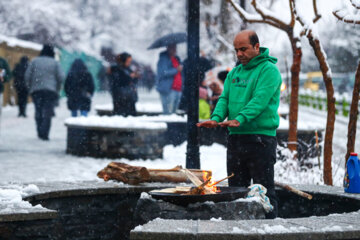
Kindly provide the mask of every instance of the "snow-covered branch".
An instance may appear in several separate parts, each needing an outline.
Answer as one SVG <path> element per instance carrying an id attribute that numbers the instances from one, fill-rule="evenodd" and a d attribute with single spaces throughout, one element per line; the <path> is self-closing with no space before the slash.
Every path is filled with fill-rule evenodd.
<path id="1" fill-rule="evenodd" d="M 279 19 L 278 15 L 262 6 L 262 5 L 255 0 L 252 0 L 252 3 L 251 3 L 256 11 L 257 12 L 261 15 L 264 20 L 269 20 L 279 25 L 279 28 L 286 28 L 287 24 L 283 21 Z"/>
<path id="2" fill-rule="evenodd" d="M 238 4 L 233 1 L 235 0 L 227 0 L 234 8 L 239 14 L 242 19 L 247 22 L 252 23 L 265 23 L 277 28 L 281 29 L 286 31 L 291 25 L 285 23 L 285 21 L 280 20 L 276 14 L 271 11 L 260 5 L 254 0 L 251 3 L 255 10 L 258 14 L 253 14 L 249 13 Z"/>
<path id="3" fill-rule="evenodd" d="M 336 10 L 338 11 L 334 11 L 333 14 L 337 19 L 346 23 L 360 24 L 360 14 L 354 15 L 356 14 L 350 14 L 342 10 Z"/>
<path id="4" fill-rule="evenodd" d="M 333 11 L 333 14 L 337 19 L 346 23 L 360 24 L 360 15 L 358 11 L 357 13 L 359 14 L 352 14 L 347 11 L 343 10 L 335 10 L 337 11 Z M 352 6 L 357 9 L 360 9 L 360 0 L 349 0 Z"/>
<path id="5" fill-rule="evenodd" d="M 350 1 L 352 5 L 353 6 L 358 9 L 360 9 L 360 0 L 350 0 Z"/>
<path id="6" fill-rule="evenodd" d="M 241 18 L 245 21 L 249 22 L 250 23 L 256 23 L 263 22 L 263 21 L 262 17 L 257 14 L 251 14 L 249 13 L 238 4 L 236 3 L 232 0 L 228 0 L 228 1 L 234 8 L 239 14 Z"/>

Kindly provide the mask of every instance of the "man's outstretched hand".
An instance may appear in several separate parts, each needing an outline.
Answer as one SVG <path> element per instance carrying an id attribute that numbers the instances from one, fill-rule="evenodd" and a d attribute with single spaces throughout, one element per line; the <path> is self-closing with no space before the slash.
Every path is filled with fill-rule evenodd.
<path id="1" fill-rule="evenodd" d="M 240 125 L 239 121 L 235 120 L 228 120 L 230 121 L 226 121 L 218 124 L 222 127 L 239 127 Z"/>
<path id="2" fill-rule="evenodd" d="M 210 121 L 206 121 L 199 123 L 196 124 L 198 128 L 199 127 L 214 128 L 218 126 L 220 124 L 218 123 L 217 122 L 213 120 L 208 120 Z"/>

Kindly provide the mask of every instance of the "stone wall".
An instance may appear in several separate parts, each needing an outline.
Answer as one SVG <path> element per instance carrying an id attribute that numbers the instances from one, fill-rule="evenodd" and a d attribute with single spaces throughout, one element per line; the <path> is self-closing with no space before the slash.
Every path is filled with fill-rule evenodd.
<path id="1" fill-rule="evenodd" d="M 103 158 L 116 158 L 139 159 L 151 159 L 162 158 L 163 150 L 162 146 L 163 144 L 163 132 L 166 130 L 158 129 L 142 129 L 120 128 L 116 129 L 96 128 L 90 128 L 79 126 L 67 126 L 67 147 L 66 152 L 70 154 L 81 156 L 89 156 Z"/>
<path id="2" fill-rule="evenodd" d="M 209 221 L 205 220 L 160 220 L 156 219 L 143 226 L 136 227 L 144 220 L 135 220 L 134 216 L 136 205 L 141 193 L 157 188 L 165 188 L 174 186 L 155 183 L 149 183 L 138 186 L 133 186 L 111 182 L 93 181 L 89 182 L 63 182 L 35 183 L 40 191 L 24 198 L 34 205 L 39 204 L 48 209 L 13 209 L 11 213 L 4 214 L 0 213 L 0 240 L 43 240 L 48 239 L 55 240 L 62 239 L 80 240 L 111 239 L 115 240 L 124 239 L 129 239 L 130 230 L 134 229 L 131 239 L 167 239 L 171 240 L 180 239 L 251 239 L 285 239 L 357 239 L 360 235 L 360 195 L 344 193 L 343 188 L 326 186 L 294 186 L 297 188 L 312 194 L 313 200 L 304 199 L 282 189 L 277 189 L 279 200 L 279 213 L 280 219 L 270 220 L 250 220 L 246 221 L 218 220 Z M 273 231 L 282 230 L 278 235 L 270 232 L 266 235 L 267 228 Z M 2 206 L 0 201 L 0 210 L 9 206 Z M 298 218 L 311 216 L 311 218 Z M 8 190 L 12 186 L 7 186 Z M 256 229 L 260 229 L 258 233 Z"/>

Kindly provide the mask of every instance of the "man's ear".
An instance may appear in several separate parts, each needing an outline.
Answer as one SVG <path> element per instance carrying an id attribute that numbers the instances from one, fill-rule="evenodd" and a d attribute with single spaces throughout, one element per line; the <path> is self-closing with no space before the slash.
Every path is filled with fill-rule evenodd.
<path id="1" fill-rule="evenodd" d="M 259 43 L 256 43 L 254 47 L 256 51 L 259 51 L 260 46 Z"/>

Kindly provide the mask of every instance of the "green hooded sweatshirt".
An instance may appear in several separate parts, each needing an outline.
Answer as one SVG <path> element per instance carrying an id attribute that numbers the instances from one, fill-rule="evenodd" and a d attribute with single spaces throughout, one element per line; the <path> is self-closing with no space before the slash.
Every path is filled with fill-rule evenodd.
<path id="1" fill-rule="evenodd" d="M 228 116 L 228 120 L 232 120 L 236 119 L 240 123 L 240 127 L 229 127 L 230 134 L 261 134 L 271 136 L 276 136 L 276 130 L 279 125 L 279 116 L 277 111 L 279 106 L 280 96 L 280 87 L 282 82 L 280 73 L 276 65 L 277 59 L 273 57 L 269 56 L 269 49 L 261 47 L 260 54 L 252 59 L 244 66 L 241 64 L 233 69 L 228 75 L 225 81 L 224 90 L 210 119 L 219 122 L 224 121 Z"/>

